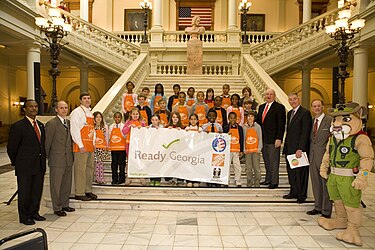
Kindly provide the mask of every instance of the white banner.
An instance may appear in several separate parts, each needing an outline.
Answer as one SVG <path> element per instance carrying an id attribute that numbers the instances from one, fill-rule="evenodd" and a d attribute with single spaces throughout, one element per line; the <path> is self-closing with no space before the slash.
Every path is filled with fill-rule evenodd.
<path id="1" fill-rule="evenodd" d="M 189 132 L 182 130 L 163 128 L 158 129 L 152 128 L 132 128 L 131 133 L 130 144 L 128 156 L 128 177 L 173 177 L 195 181 L 223 184 L 228 185 L 230 162 L 230 136 L 226 134 Z"/>

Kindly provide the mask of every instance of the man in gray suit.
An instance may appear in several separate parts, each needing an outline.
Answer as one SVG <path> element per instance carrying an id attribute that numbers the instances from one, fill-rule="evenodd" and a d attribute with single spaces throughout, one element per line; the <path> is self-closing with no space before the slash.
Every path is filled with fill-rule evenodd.
<path id="1" fill-rule="evenodd" d="M 46 134 L 46 140 L 45 144 L 46 148 L 46 152 L 50 169 L 50 186 L 51 196 L 54 212 L 57 216 L 66 216 L 66 212 L 75 212 L 74 208 L 69 207 L 69 197 L 71 189 L 72 179 L 73 151 L 72 153 L 72 141 L 70 131 L 70 122 L 66 118 L 68 111 L 68 106 L 65 101 L 58 102 L 55 110 L 58 115 L 47 123 L 45 128 Z"/>
<path id="2" fill-rule="evenodd" d="M 320 167 L 322 160 L 330 134 L 330 126 L 333 118 L 324 114 L 324 106 L 323 101 L 319 99 L 314 99 L 311 104 L 311 108 L 314 116 L 310 138 L 310 153 L 309 157 L 310 165 L 310 170 L 313 192 L 315 200 L 315 206 L 313 210 L 306 212 L 310 215 L 322 214 L 323 217 L 329 218 L 331 217 L 332 209 L 332 203 L 329 199 L 329 197 L 326 185 L 326 180 L 320 176 Z"/>

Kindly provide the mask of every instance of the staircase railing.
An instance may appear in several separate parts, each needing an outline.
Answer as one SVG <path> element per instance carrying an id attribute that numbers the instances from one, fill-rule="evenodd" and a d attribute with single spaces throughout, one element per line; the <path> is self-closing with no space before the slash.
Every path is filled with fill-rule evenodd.
<path id="1" fill-rule="evenodd" d="M 93 111 L 100 111 L 104 116 L 106 123 L 111 124 L 113 121 L 113 116 L 116 111 L 122 112 L 121 101 L 122 95 L 126 90 L 126 82 L 131 81 L 135 84 L 134 93 L 137 93 L 140 85 L 148 75 L 148 65 L 147 58 L 148 58 L 146 53 L 141 53 L 119 78 L 106 93 L 100 100 L 97 104 L 93 109 Z"/>
<path id="2" fill-rule="evenodd" d="M 287 110 L 292 109 L 288 101 L 288 97 L 282 89 L 278 86 L 264 69 L 248 54 L 243 55 L 244 58 L 242 67 L 243 71 L 242 75 L 247 83 L 252 87 L 253 93 L 257 100 L 264 100 L 264 94 L 267 89 L 271 89 L 275 90 L 277 100 L 284 105 Z"/>
<path id="3" fill-rule="evenodd" d="M 82 19 L 75 16 L 68 12 L 61 10 L 61 13 L 66 20 L 72 25 L 72 32 L 64 39 L 70 44 L 66 47 L 80 52 L 92 60 L 97 62 L 107 68 L 120 74 L 122 74 L 127 67 L 137 58 L 140 53 L 140 48 L 139 46 L 122 39 L 111 33 Z"/>
<path id="4" fill-rule="evenodd" d="M 324 27 L 334 22 L 340 9 L 334 9 L 296 27 L 280 35 L 262 43 L 256 45 L 251 48 L 250 54 L 269 74 L 273 74 L 296 63 L 298 58 L 303 59 L 314 54 L 320 53 L 321 51 L 329 48 L 329 43 L 333 41 L 326 35 Z"/>
<path id="5" fill-rule="evenodd" d="M 183 31 L 163 31 L 163 41 L 167 46 L 185 44 L 190 39 L 190 35 L 187 34 Z M 227 43 L 227 31 L 206 31 L 205 33 L 199 36 L 200 40 L 205 44 L 216 45 L 222 45 Z M 268 40 L 280 34 L 281 33 L 275 32 L 251 32 L 246 34 L 251 45 L 252 44 L 257 44 Z M 113 34 L 131 43 L 138 44 L 142 41 L 143 33 L 142 31 L 117 31 L 112 33 Z M 238 42 L 240 43 L 242 34 L 239 31 L 238 36 Z M 149 41 L 151 41 L 151 37 L 149 33 L 148 35 Z"/>

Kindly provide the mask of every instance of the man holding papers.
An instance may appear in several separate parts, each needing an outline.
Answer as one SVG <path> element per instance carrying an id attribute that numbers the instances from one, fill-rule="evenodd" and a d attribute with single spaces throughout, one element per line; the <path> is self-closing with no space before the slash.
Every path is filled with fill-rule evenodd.
<path id="1" fill-rule="evenodd" d="M 301 106 L 299 97 L 296 93 L 292 93 L 288 95 L 288 102 L 293 108 L 287 113 L 287 132 L 283 152 L 286 156 L 295 154 L 297 159 L 302 157 L 302 152 L 309 152 L 309 140 L 311 129 L 312 119 L 309 111 Z M 290 190 L 289 194 L 283 196 L 284 199 L 297 199 L 297 203 L 303 203 L 307 197 L 308 174 L 309 168 L 306 166 L 297 167 L 292 169 L 288 161 L 287 162 L 288 179 L 290 186 Z"/>

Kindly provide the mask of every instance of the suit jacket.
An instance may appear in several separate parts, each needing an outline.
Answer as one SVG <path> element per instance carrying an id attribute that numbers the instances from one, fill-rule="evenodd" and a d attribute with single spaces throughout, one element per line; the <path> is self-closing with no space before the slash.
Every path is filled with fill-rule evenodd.
<path id="1" fill-rule="evenodd" d="M 72 166 L 73 162 L 72 141 L 70 131 L 70 121 L 66 120 L 67 122 L 68 132 L 65 128 L 59 117 L 55 117 L 47 122 L 45 130 L 46 130 L 46 142 L 45 144 L 46 148 L 46 152 L 48 160 L 49 167 L 61 167 Z"/>
<path id="2" fill-rule="evenodd" d="M 314 138 L 313 132 L 314 118 L 312 122 L 312 127 L 310 135 L 310 149 L 309 160 L 311 164 L 313 166 L 312 162 L 316 162 L 317 165 L 320 166 L 324 154 L 326 150 L 326 145 L 328 141 L 331 134 L 330 132 L 330 128 L 332 120 L 332 117 L 325 114 L 317 131 L 317 133 L 315 137 Z"/>
<path id="3" fill-rule="evenodd" d="M 293 110 L 290 110 L 287 115 L 287 121 L 288 123 L 287 128 L 287 132 L 284 145 L 283 154 L 293 154 L 299 149 L 307 153 L 309 152 L 309 140 L 311 131 L 312 121 L 311 115 L 309 111 L 301 106 L 300 106 L 291 121 L 290 119 Z"/>
<path id="4" fill-rule="evenodd" d="M 39 142 L 38 138 L 30 121 L 25 117 L 25 118 L 15 123 L 11 126 L 8 140 L 7 151 L 9 157 L 13 166 L 15 166 L 15 173 L 17 176 L 34 175 L 38 173 L 45 172 L 46 168 L 45 136 L 45 132 L 43 122 L 37 121 L 41 134 L 41 142 Z"/>
<path id="5" fill-rule="evenodd" d="M 267 113 L 264 120 L 264 124 L 262 121 L 262 115 L 266 105 L 266 103 L 259 106 L 259 111 L 257 115 L 257 123 L 261 126 L 262 130 L 263 144 L 274 144 L 276 139 L 280 139 L 282 142 L 285 130 L 286 114 L 284 105 L 274 101 Z"/>

